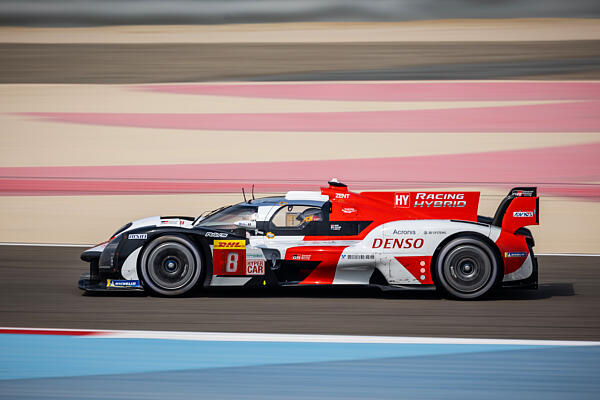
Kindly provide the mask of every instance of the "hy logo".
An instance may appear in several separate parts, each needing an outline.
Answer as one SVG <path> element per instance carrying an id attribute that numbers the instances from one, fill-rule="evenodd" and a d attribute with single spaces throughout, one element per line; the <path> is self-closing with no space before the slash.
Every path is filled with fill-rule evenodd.
<path id="1" fill-rule="evenodd" d="M 394 207 L 397 208 L 409 208 L 410 206 L 410 193 L 394 193 Z"/>

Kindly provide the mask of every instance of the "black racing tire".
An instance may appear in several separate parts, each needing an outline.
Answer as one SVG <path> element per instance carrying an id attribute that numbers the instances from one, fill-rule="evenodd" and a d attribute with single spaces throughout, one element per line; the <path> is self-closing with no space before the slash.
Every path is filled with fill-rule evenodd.
<path id="1" fill-rule="evenodd" d="M 498 261 L 492 248 L 483 240 L 473 237 L 459 237 L 447 243 L 442 249 L 436 259 L 435 268 L 436 279 L 442 292 L 452 298 L 468 300 L 480 298 L 488 294 L 496 287 L 500 277 L 500 271 Z"/>
<path id="2" fill-rule="evenodd" d="M 196 287 L 202 274 L 202 258 L 194 245 L 187 239 L 177 236 L 162 236 L 150 242 L 143 251 L 140 261 L 140 273 L 145 287 L 155 294 L 166 296 L 180 296 L 188 294 Z"/>

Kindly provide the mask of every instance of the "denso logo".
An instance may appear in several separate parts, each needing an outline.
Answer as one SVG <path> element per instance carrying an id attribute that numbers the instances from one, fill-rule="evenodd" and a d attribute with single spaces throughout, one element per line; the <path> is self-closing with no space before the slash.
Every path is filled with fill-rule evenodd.
<path id="1" fill-rule="evenodd" d="M 410 193 L 394 193 L 394 207 L 399 208 L 409 208 L 410 206 Z"/>
<path id="2" fill-rule="evenodd" d="M 414 207 L 432 207 L 436 208 L 449 207 L 466 207 L 466 201 L 464 201 L 464 193 L 417 193 L 415 197 Z"/>
<path id="3" fill-rule="evenodd" d="M 349 193 L 336 193 L 336 199 L 348 199 L 350 195 Z"/>
<path id="4" fill-rule="evenodd" d="M 413 238 L 391 239 L 383 239 L 377 238 L 373 240 L 372 248 L 383 248 L 385 249 L 402 248 L 404 249 L 413 248 L 417 249 L 423 247 L 424 240 L 420 238 L 415 239 Z"/>

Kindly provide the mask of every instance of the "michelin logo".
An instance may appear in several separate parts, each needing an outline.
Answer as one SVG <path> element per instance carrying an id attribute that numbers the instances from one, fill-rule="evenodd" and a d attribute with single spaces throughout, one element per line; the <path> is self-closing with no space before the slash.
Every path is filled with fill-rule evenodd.
<path id="1" fill-rule="evenodd" d="M 523 258 L 527 257 L 527 253 L 525 252 L 504 252 L 505 258 L 512 258 L 514 257 Z"/>
<path id="2" fill-rule="evenodd" d="M 140 285 L 139 280 L 115 280 L 107 279 L 107 287 L 117 287 L 121 288 L 124 287 L 130 287 L 134 288 L 136 287 L 140 287 Z"/>

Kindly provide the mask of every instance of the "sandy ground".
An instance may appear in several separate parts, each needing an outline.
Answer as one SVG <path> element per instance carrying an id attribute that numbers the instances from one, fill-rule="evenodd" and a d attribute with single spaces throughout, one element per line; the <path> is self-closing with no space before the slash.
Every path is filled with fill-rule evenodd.
<path id="1" fill-rule="evenodd" d="M 128 86 L 110 85 L 0 85 L 0 123 L 2 130 L 0 137 L 0 165 L 7 167 L 31 166 L 124 165 L 239 162 L 260 160 L 277 161 L 344 159 L 355 157 L 392 157 L 437 154 L 449 154 L 544 147 L 598 142 L 600 133 L 552 133 L 510 134 L 510 141 L 504 133 L 373 133 L 366 135 L 358 133 L 244 132 L 180 131 L 176 130 L 97 126 L 47 122 L 15 114 L 28 111 L 76 111 L 85 112 L 114 111 L 161 112 L 256 112 L 389 110 L 470 106 L 472 102 L 368 102 L 293 100 L 182 95 L 142 91 Z M 198 195 L 98 196 L 4 196 L 0 197 L 0 242 L 91 243 L 102 241 L 118 227 L 131 220 L 152 215 L 196 215 L 205 210 L 241 201 L 240 194 L 204 194 Z M 541 199 L 542 227 L 534 228 L 539 252 L 593 253 L 599 251 L 600 233 L 590 221 L 600 221 L 600 203 L 550 197 Z M 309 136 L 320 142 L 311 152 L 273 151 L 273 146 L 255 146 L 248 151 L 248 134 L 261 143 L 277 143 L 278 149 L 292 149 Z M 505 193 L 484 187 L 480 213 L 492 215 Z M 532 102 L 482 102 L 478 105 L 500 106 L 506 103 L 527 104 Z"/>
<path id="2" fill-rule="evenodd" d="M 242 24 L 191 26 L 121 26 L 78 28 L 51 28 L 5 27 L 0 28 L 0 43 L 206 43 L 303 43 L 384 42 L 471 41 L 475 42 L 510 41 L 600 40 L 600 24 L 597 19 L 568 19 L 548 18 L 544 19 L 477 19 L 397 22 L 337 22 Z"/>
<path id="3" fill-rule="evenodd" d="M 1 167 L 23 166 L 146 165 L 156 164 L 217 163 L 272 161 L 334 160 L 338 159 L 412 156 L 442 154 L 456 154 L 529 148 L 598 142 L 600 133 L 574 133 L 566 135 L 557 133 L 532 133 L 517 133 L 508 140 L 505 133 L 486 134 L 470 133 L 449 134 L 445 133 L 371 133 L 367 135 L 359 133 L 250 132 L 210 131 L 183 131 L 160 129 L 127 128 L 80 126 L 60 123 L 50 124 L 39 122 L 14 122 L 0 116 L 0 122 L 14 133 L 0 136 L 1 153 L 0 162 Z M 307 153 L 283 150 L 293 149 L 305 140 L 319 141 L 321 145 Z M 247 147 L 249 135 L 263 142 L 276 143 L 279 150 L 264 146 Z M 171 149 L 177 156 L 165 158 L 165 149 Z M 137 153 L 135 157 L 131 157 L 131 150 Z M 115 149 L 117 142 L 122 150 Z M 31 143 L 38 144 L 32 148 Z"/>
<path id="4" fill-rule="evenodd" d="M 0 110 L 5 113 L 32 112 L 122 112 L 125 108 L 127 112 L 160 113 L 229 113 L 244 112 L 251 113 L 294 112 L 317 112 L 325 110 L 332 112 L 359 111 L 375 111 L 491 107 L 559 103 L 569 102 L 564 100 L 462 101 L 328 101 L 324 100 L 314 101 L 274 98 L 218 96 L 159 92 L 146 91 L 141 86 L 125 85 L 61 84 L 0 84 Z M 251 85 L 264 85 L 264 83 L 256 82 Z M 229 82 L 228 84 L 235 84 L 240 82 Z"/>
<path id="5" fill-rule="evenodd" d="M 194 131 L 87 125 L 49 122 L 17 114 L 24 112 L 124 112 L 159 113 L 253 113 L 339 111 L 377 111 L 478 107 L 552 103 L 554 101 L 467 101 L 451 102 L 325 101 L 186 95 L 152 92 L 125 85 L 0 85 L 0 125 L 4 131 L 0 138 L 0 166 L 146 165 L 152 164 L 219 163 L 266 161 L 289 161 L 410 156 L 478 152 L 545 147 L 598 142 L 600 133 L 512 133 L 508 141 L 505 133 L 370 133 L 366 135 L 361 133 Z M 321 143 L 308 151 L 284 151 L 306 141 L 308 137 Z M 255 143 L 276 143 L 276 146 L 248 146 L 249 137 Z M 176 150 L 176 157 L 165 157 L 165 149 Z"/>

